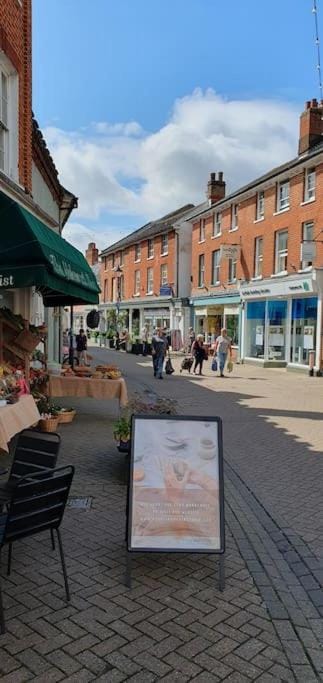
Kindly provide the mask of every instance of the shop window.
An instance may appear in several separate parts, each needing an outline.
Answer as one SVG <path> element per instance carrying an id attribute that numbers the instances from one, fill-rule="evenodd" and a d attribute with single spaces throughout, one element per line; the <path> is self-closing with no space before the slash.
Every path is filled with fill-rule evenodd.
<path id="1" fill-rule="evenodd" d="M 285 181 L 285 182 L 278 183 L 277 188 L 277 212 L 282 211 L 288 209 L 290 205 L 290 188 L 289 181 Z"/>
<path id="2" fill-rule="evenodd" d="M 164 234 L 161 238 L 161 255 L 167 255 L 168 253 L 168 234 Z"/>
<path id="3" fill-rule="evenodd" d="M 200 287 L 204 287 L 205 279 L 205 258 L 204 254 L 200 254 L 202 255 L 199 255 L 198 270 L 198 286 Z"/>
<path id="4" fill-rule="evenodd" d="M 228 283 L 232 283 L 236 282 L 237 274 L 237 259 L 230 258 L 228 261 Z"/>
<path id="5" fill-rule="evenodd" d="M 239 342 L 239 315 L 235 314 L 231 314 L 233 315 L 226 315 L 225 320 L 225 328 L 226 326 L 228 336 L 230 337 L 233 345 L 237 346 Z"/>
<path id="6" fill-rule="evenodd" d="M 134 274 L 134 293 L 135 295 L 139 295 L 140 293 L 140 270 L 136 270 Z"/>
<path id="7" fill-rule="evenodd" d="M 309 298 L 295 299 L 292 302 L 291 346 L 290 351 L 290 362 L 303 365 L 309 365 L 309 352 L 315 350 L 316 346 L 317 314 L 317 297 L 307 297 Z"/>
<path id="8" fill-rule="evenodd" d="M 222 213 L 220 212 L 216 212 L 213 216 L 213 231 L 212 236 L 215 237 L 221 235 L 222 229 Z"/>
<path id="9" fill-rule="evenodd" d="M 273 300 L 268 302 L 268 360 L 279 360 L 284 361 L 286 353 L 285 349 L 287 320 L 287 301 Z"/>
<path id="10" fill-rule="evenodd" d="M 257 277 L 262 277 L 263 271 L 263 238 L 258 236 L 255 240 L 255 251 L 254 272 L 254 276 Z"/>
<path id="11" fill-rule="evenodd" d="M 277 231 L 275 237 L 275 274 L 286 272 L 287 270 L 288 246 L 288 230 Z"/>
<path id="12" fill-rule="evenodd" d="M 137 243 L 135 246 L 135 262 L 140 261 L 141 259 L 141 247 L 140 243 Z"/>
<path id="13" fill-rule="evenodd" d="M 148 258 L 153 258 L 154 256 L 154 239 L 148 239 L 147 252 L 147 254 Z"/>
<path id="14" fill-rule="evenodd" d="M 212 285 L 216 285 L 220 283 L 220 248 L 219 250 L 213 251 L 212 254 Z"/>
<path id="15" fill-rule="evenodd" d="M 263 300 L 258 302 L 247 302 L 246 319 L 246 357 L 264 359 L 265 349 L 265 328 L 266 308 L 266 304 Z"/>
<path id="16" fill-rule="evenodd" d="M 265 206 L 265 196 L 264 191 L 261 191 L 257 193 L 256 217 L 256 220 L 260 220 L 264 218 Z"/>
<path id="17" fill-rule="evenodd" d="M 233 204 L 231 208 L 231 226 L 230 230 L 236 230 L 238 227 L 238 204 Z"/>
<path id="18" fill-rule="evenodd" d="M 316 179 L 316 175 L 315 168 L 310 168 L 305 170 L 304 187 L 304 201 L 306 202 L 315 200 Z"/>
<path id="19" fill-rule="evenodd" d="M 161 265 L 160 274 L 160 282 L 161 286 L 164 286 L 168 284 L 168 269 L 167 264 L 163 264 Z"/>
<path id="20" fill-rule="evenodd" d="M 200 221 L 199 232 L 199 242 L 201 242 L 205 241 L 205 219 L 201 219 Z"/>
<path id="21" fill-rule="evenodd" d="M 147 271 L 147 294 L 153 294 L 153 268 L 148 268 Z"/>
<path id="22" fill-rule="evenodd" d="M 309 221 L 311 222 L 304 222 L 302 226 L 302 240 L 305 245 L 309 242 L 312 242 L 314 239 L 314 225 L 313 221 Z M 301 268 L 304 269 L 309 267 L 312 266 L 312 260 L 302 260 L 301 264 Z"/>

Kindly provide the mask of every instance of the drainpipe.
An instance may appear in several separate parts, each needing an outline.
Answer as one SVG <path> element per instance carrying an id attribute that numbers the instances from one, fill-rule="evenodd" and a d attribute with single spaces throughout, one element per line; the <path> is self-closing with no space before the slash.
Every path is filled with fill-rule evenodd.
<path id="1" fill-rule="evenodd" d="M 74 366 L 74 357 L 73 336 L 73 318 L 74 316 L 73 305 L 71 305 L 70 310 L 70 330 L 69 351 L 69 363 L 73 370 Z"/>

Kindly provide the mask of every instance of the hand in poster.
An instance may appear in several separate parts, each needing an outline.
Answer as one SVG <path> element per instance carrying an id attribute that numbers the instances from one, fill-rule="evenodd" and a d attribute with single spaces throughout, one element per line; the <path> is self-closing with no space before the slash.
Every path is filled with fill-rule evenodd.
<path id="1" fill-rule="evenodd" d="M 185 489 L 187 484 L 189 483 L 202 488 L 207 492 L 213 493 L 218 488 L 214 478 L 195 469 L 190 468 L 185 461 L 166 461 L 166 463 L 161 462 L 161 468 L 163 473 L 166 497 Z"/>

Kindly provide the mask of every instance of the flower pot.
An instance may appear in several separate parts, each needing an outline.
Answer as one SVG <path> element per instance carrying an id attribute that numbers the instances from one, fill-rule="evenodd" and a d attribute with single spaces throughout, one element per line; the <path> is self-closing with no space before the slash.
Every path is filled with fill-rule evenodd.
<path id="1" fill-rule="evenodd" d="M 130 453 L 130 439 L 126 441 L 124 441 L 120 440 L 118 445 L 117 447 L 119 452 L 122 453 Z"/>

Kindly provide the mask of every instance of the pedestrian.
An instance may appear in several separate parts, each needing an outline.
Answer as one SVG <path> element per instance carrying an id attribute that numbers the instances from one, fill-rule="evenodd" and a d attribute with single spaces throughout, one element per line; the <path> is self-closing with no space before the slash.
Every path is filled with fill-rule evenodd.
<path id="1" fill-rule="evenodd" d="M 83 329 L 81 328 L 78 335 L 76 335 L 76 345 L 77 355 L 79 362 L 80 365 L 87 365 L 87 338 L 85 334 Z"/>
<path id="2" fill-rule="evenodd" d="M 196 338 L 195 332 L 192 326 L 189 328 L 188 341 L 188 351 L 190 354 L 192 347 L 192 346 Z"/>
<path id="3" fill-rule="evenodd" d="M 199 366 L 199 375 L 202 375 L 203 361 L 205 360 L 206 354 L 204 347 L 204 338 L 202 334 L 198 334 L 195 340 L 192 345 L 191 353 L 195 360 L 193 371 L 194 374 L 197 374 L 196 371 Z"/>
<path id="4" fill-rule="evenodd" d="M 226 328 L 221 328 L 221 334 L 217 338 L 215 344 L 214 350 L 214 354 L 217 354 L 218 359 L 219 363 L 218 362 L 221 377 L 224 377 L 224 369 L 228 354 L 229 354 L 231 360 L 232 355 L 231 338 L 227 334 Z"/>
<path id="5" fill-rule="evenodd" d="M 142 355 L 145 356 L 148 354 L 148 345 L 149 333 L 149 329 L 148 324 L 145 324 L 142 330 L 141 335 L 143 347 L 143 351 Z"/>
<path id="6" fill-rule="evenodd" d="M 161 328 L 157 328 L 156 333 L 152 338 L 152 353 L 154 373 L 154 377 L 156 377 L 159 379 L 163 379 L 163 366 L 167 351 L 168 346 L 167 339 L 163 332 Z"/>

